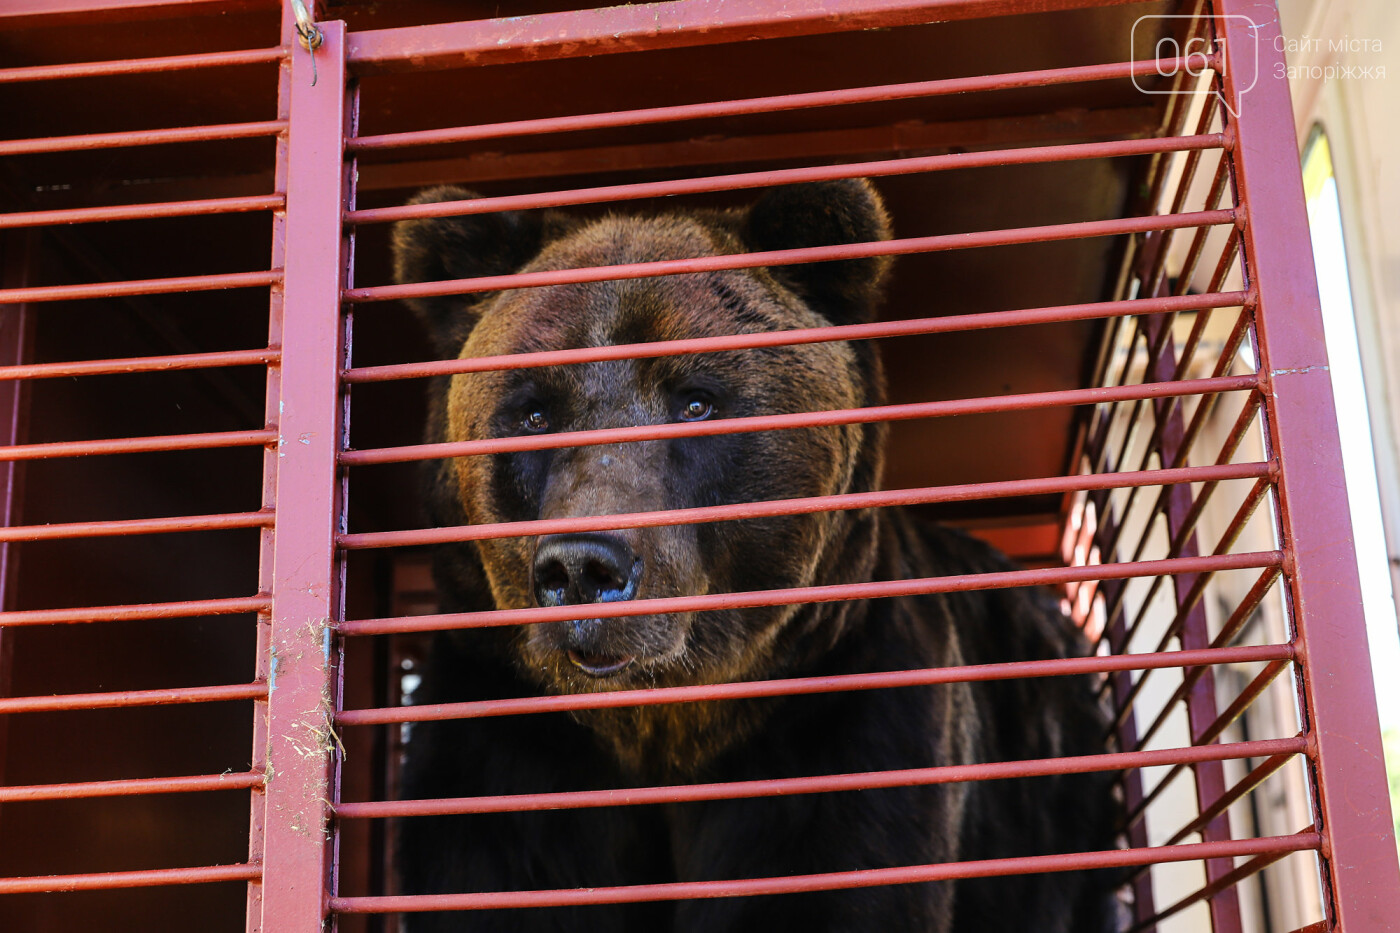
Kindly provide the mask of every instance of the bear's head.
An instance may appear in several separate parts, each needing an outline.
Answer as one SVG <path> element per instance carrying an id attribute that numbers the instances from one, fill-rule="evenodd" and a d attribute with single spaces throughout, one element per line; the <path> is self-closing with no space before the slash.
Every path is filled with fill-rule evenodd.
<path id="1" fill-rule="evenodd" d="M 702 524 L 668 524 L 614 531 L 494 539 L 456 546 L 451 559 L 439 562 L 439 584 L 452 608 L 513 608 L 578 604 L 579 619 L 511 629 L 508 649 L 520 673 L 547 688 L 569 692 L 753 678 L 809 668 L 840 639 L 855 605 L 847 602 L 591 620 L 586 607 L 595 603 L 864 581 L 873 575 L 877 515 L 863 510 L 809 513 Z M 875 488 L 880 470 L 882 429 L 874 425 L 838 425 L 462 457 L 433 464 L 428 494 L 433 520 L 444 525 L 529 521 L 825 496 Z M 440 380 L 428 440 L 455 441 L 861 407 L 883 401 L 879 362 L 869 341 L 832 342 L 464 374 Z M 849 324 L 872 320 L 889 260 L 859 259 L 517 289 L 410 300 L 443 356 L 467 358 Z M 747 209 L 576 218 L 553 210 L 405 220 L 394 231 L 396 276 L 404 283 L 635 263 L 881 240 L 891 235 L 882 201 L 867 180 L 857 179 L 771 189 Z M 467 190 L 445 187 L 422 192 L 413 204 L 473 198 Z"/>

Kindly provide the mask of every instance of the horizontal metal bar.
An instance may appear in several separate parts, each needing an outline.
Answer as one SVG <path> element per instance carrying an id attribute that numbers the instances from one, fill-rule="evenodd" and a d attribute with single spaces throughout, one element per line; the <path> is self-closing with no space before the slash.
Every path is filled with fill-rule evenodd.
<path id="1" fill-rule="evenodd" d="M 84 522 L 0 528 L 0 542 L 50 540 L 80 538 L 271 527 L 275 513 L 268 511 L 256 512 L 141 519 Z"/>
<path id="2" fill-rule="evenodd" d="M 43 138 L 0 140 L 0 156 L 8 156 L 131 147 L 164 144 L 277 136 L 287 129 L 287 120 L 273 120 L 245 123 L 144 130 Z"/>
<path id="3" fill-rule="evenodd" d="M 1131 315 L 1184 312 L 1241 306 L 1252 303 L 1250 290 L 1219 293 L 1125 300 L 881 322 L 591 347 L 354 368 L 343 372 L 343 382 L 353 384 L 435 376 L 670 356 L 852 340 L 876 339 L 1101 319 Z"/>
<path id="4" fill-rule="evenodd" d="M 0 289 L 0 304 L 14 304 L 204 291 L 276 285 L 281 281 L 281 270 L 259 271 L 99 283 Z"/>
<path id="5" fill-rule="evenodd" d="M 0 714 L 122 708 L 262 699 L 269 691 L 266 683 L 243 684 L 102 693 L 0 698 Z"/>
<path id="6" fill-rule="evenodd" d="M 1234 209 L 1125 218 L 834 245 L 561 270 L 522 273 L 441 281 L 346 289 L 343 298 L 354 303 L 498 291 L 506 289 L 652 277 L 804 263 L 854 259 L 1143 233 L 1151 231 L 1235 223 Z"/>
<path id="7" fill-rule="evenodd" d="M 283 46 L 263 49 L 219 52 L 132 59 L 20 67 L 0 69 L 0 83 L 12 83 L 103 76 L 152 73 L 235 66 L 280 61 L 287 53 Z"/>
<path id="8" fill-rule="evenodd" d="M 192 618 L 249 613 L 264 613 L 270 609 L 271 601 L 268 595 L 246 597 L 95 607 L 86 607 L 0 612 L 0 628 L 18 626 L 127 621 L 169 618 Z"/>
<path id="9" fill-rule="evenodd" d="M 877 423 L 1107 403 L 1116 401 L 1255 390 L 1260 383 L 1257 373 L 1239 376 L 1108 387 L 1096 387 L 969 399 L 958 399 L 841 410 L 830 410 L 566 432 L 344 451 L 339 461 L 347 467 L 428 459 L 707 436 L 868 423 Z"/>
<path id="10" fill-rule="evenodd" d="M 1315 832 L 1288 836 L 1147 848 L 1036 856 L 779 877 L 555 890 L 490 892 L 459 894 L 329 898 L 329 909 L 336 913 L 376 913 L 521 908 L 666 901 L 699 898 L 734 897 L 846 889 L 1019 874 L 1039 874 L 1254 855 L 1313 850 L 1320 848 L 1321 836 Z"/>
<path id="11" fill-rule="evenodd" d="M 892 507 L 1105 489 L 1271 477 L 1277 466 L 1269 462 L 1247 463 L 1119 473 L 1106 473 L 868 492 L 660 511 L 378 532 L 340 534 L 336 544 L 345 549 L 392 547 L 551 534 L 587 532 L 700 523 L 869 508 Z M 0 541 L 6 532 L 0 528 Z"/>
<path id="12" fill-rule="evenodd" d="M 224 214 L 283 209 L 286 197 L 275 194 L 271 195 L 95 207 L 0 214 L 0 229 L 32 227 L 97 222 Z"/>
<path id="13" fill-rule="evenodd" d="M 357 152 L 402 148 L 645 125 L 878 102 L 944 96 L 969 93 L 1131 78 L 1159 74 L 1158 69 L 1184 68 L 1189 62 L 1185 57 L 1155 61 L 1139 61 L 940 79 L 927 81 L 679 105 L 604 113 L 597 113 L 364 136 L 347 139 L 347 150 Z"/>
<path id="14" fill-rule="evenodd" d="M 545 60 L 913 25 L 959 19 L 973 19 L 1027 12 L 1023 0 L 848 0 L 837 9 L 827 0 L 786 0 L 780 7 L 767 0 L 682 0 L 666 2 L 433 25 L 432 30 L 410 27 L 351 32 L 347 37 L 347 56 L 356 75 Z M 1036 11 L 1123 5 L 1130 0 L 1036 0 Z"/>
<path id="15" fill-rule="evenodd" d="M 0 878 L 0 894 L 67 892 L 165 886 L 171 885 L 260 880 L 261 867 L 248 864 L 220 866 L 48 876 Z"/>
<path id="16" fill-rule="evenodd" d="M 428 800 L 408 800 L 340 803 L 334 808 L 338 818 L 352 819 L 516 812 L 677 803 L 851 791 L 1067 774 L 1075 774 L 1297 753 L 1304 751 L 1307 742 L 1302 737 L 1231 744 L 1033 760 L 971 764 L 874 772 L 718 783 Z"/>
<path id="17" fill-rule="evenodd" d="M 239 772 L 197 776 L 134 779 L 60 784 L 0 787 L 0 803 L 28 802 L 67 799 L 80 799 L 229 790 L 244 790 L 260 786 L 265 782 L 265 774 L 258 772 Z"/>
<path id="18" fill-rule="evenodd" d="M 268 446 L 277 443 L 278 435 L 275 430 L 250 430 L 229 432 L 60 442 L 0 447 L 0 462 L 84 456 Z"/>
<path id="19" fill-rule="evenodd" d="M 1021 165 L 1133 156 L 1224 147 L 1227 143 L 1224 133 L 1197 136 L 1138 139 L 965 152 L 856 163 L 804 167 L 516 195 L 389 206 L 347 212 L 346 222 L 361 225 L 425 218 L 457 216 L 677 196 L 864 177 L 882 177 L 1006 165 Z"/>
<path id="20" fill-rule="evenodd" d="M 903 580 L 817 586 L 589 604 L 585 611 L 589 618 L 616 618 L 655 614 L 711 611 L 876 598 L 887 598 L 1101 580 L 1238 569 L 1250 569 L 1281 564 L 1284 555 L 1280 550 L 1216 556 L 1184 558 L 1130 563 L 954 575 Z M 367 635 L 543 623 L 577 619 L 581 614 L 578 606 L 555 606 L 338 622 L 336 628 L 342 635 Z"/>
<path id="21" fill-rule="evenodd" d="M 1286 644 L 1223 649 L 1201 649 L 1147 654 L 1098 656 L 900 671 L 833 675 L 775 680 L 498 699 L 456 703 L 345 710 L 337 714 L 337 725 L 354 726 L 465 719 L 692 702 L 698 702 L 991 681 L 1035 677 L 1076 675 L 1157 668 L 1187 668 L 1195 666 L 1293 658 L 1293 648 Z"/>
<path id="22" fill-rule="evenodd" d="M 0 381 L 98 375 L 177 371 L 248 365 L 270 365 L 280 361 L 280 351 L 276 348 L 234 351 L 224 351 L 135 358 L 111 359 L 30 364 L 0 367 Z"/>

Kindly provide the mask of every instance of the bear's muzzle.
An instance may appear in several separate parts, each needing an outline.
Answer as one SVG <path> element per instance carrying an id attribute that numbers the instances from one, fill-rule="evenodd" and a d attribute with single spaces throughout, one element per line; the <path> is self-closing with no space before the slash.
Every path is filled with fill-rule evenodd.
<path id="1" fill-rule="evenodd" d="M 532 568 L 532 590 L 539 606 L 580 605 L 628 600 L 635 597 L 644 562 L 626 541 L 617 536 L 605 534 L 548 535 L 540 539 Z M 590 676 L 604 677 L 621 672 L 633 662 L 635 656 L 610 643 L 610 625 L 603 619 L 576 619 L 564 624 L 561 645 L 572 665 Z"/>

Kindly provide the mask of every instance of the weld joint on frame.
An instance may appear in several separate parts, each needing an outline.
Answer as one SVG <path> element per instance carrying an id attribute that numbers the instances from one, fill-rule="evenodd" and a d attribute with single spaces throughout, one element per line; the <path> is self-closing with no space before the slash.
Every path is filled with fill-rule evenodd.
<path id="1" fill-rule="evenodd" d="M 1308 730 L 1301 734 L 1305 744 L 1303 751 L 1304 755 L 1311 761 L 1316 761 L 1319 754 L 1319 750 L 1316 735 L 1312 730 Z"/>
<path id="2" fill-rule="evenodd" d="M 1227 152 L 1233 152 L 1236 144 L 1236 132 L 1232 123 L 1227 123 L 1222 129 L 1219 135 L 1221 148 Z"/>
<path id="3" fill-rule="evenodd" d="M 1301 640 L 1295 637 L 1287 644 L 1291 651 L 1291 660 L 1297 666 L 1304 667 L 1308 664 L 1306 647 Z"/>

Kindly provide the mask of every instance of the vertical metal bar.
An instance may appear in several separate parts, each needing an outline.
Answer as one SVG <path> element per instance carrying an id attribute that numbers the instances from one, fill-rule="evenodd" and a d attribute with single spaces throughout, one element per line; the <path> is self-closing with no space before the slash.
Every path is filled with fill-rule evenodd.
<path id="1" fill-rule="evenodd" d="M 336 456 L 340 441 L 340 398 L 338 376 L 343 360 L 340 302 L 345 255 L 341 219 L 344 208 L 343 145 L 346 109 L 343 22 L 321 24 L 325 43 L 313 54 L 293 45 L 287 167 L 286 253 L 276 515 L 274 536 L 267 802 L 265 817 L 263 933 L 305 933 L 322 930 L 330 869 L 327 820 L 335 793 L 330 762 L 337 742 L 330 723 L 336 662 L 331 626 L 339 606 L 333 536 L 338 523 Z"/>
<path id="2" fill-rule="evenodd" d="M 1308 730 L 1317 746 L 1312 766 L 1322 834 L 1331 928 L 1372 933 L 1400 932 L 1400 912 L 1394 903 L 1400 875 L 1390 816 L 1367 639 L 1319 301 L 1303 197 L 1299 161 L 1276 6 L 1262 0 L 1215 0 L 1219 31 L 1224 40 L 1224 94 L 1234 120 L 1236 144 L 1231 154 L 1242 207 L 1245 271 L 1259 297 L 1256 324 L 1270 443 L 1280 463 L 1279 515 Z"/>
<path id="3" fill-rule="evenodd" d="M 1122 608 L 1121 590 L 1128 585 L 1128 580 L 1117 579 L 1104 581 L 1099 586 L 1099 597 L 1105 607 L 1111 604 L 1120 606 L 1105 619 L 1103 636 L 1112 644 L 1115 637 L 1123 637 L 1128 622 Z M 1133 915 L 1140 922 L 1155 915 L 1155 901 L 1150 871 L 1143 871 L 1132 877 Z M 1109 490 L 1097 495 L 1091 494 L 1089 501 L 1095 504 L 1098 526 L 1095 536 L 1115 536 L 1117 522 L 1126 521 L 1127 515 L 1113 515 L 1110 509 Z M 1142 769 L 1129 769 L 1123 776 L 1124 806 L 1129 813 L 1144 800 Z M 1133 717 L 1129 716 L 1114 725 L 1113 731 L 1119 750 L 1124 752 L 1140 750 L 1141 745 Z M 1130 694 L 1134 686 L 1130 670 L 1109 674 L 1106 680 L 1117 703 Z M 1125 830 L 1129 846 L 1140 849 L 1149 845 L 1146 821 L 1137 821 L 1128 825 Z M 1101 552 L 1100 557 L 1102 561 L 1114 561 L 1115 555 L 1111 552 Z M 1155 926 L 1149 925 L 1143 928 L 1148 933 L 1155 933 Z"/>
<path id="4" fill-rule="evenodd" d="M 1213 670 L 1204 669 L 1186 695 L 1186 707 L 1193 743 L 1217 717 Z M 1181 406 L 1153 402 L 1161 426 L 1159 456 L 1163 465 L 1176 463 L 1184 432 Z M 1218 933 L 1238 933 L 1241 929 L 1238 888 L 1226 887 L 1209 900 L 1212 928 Z M 1193 765 L 1198 809 L 1205 813 L 1225 792 L 1224 770 L 1220 762 Z M 1167 488 L 1166 515 L 1169 540 L 1176 541 L 1192 509 L 1192 493 L 1189 485 L 1177 484 Z M 1197 599 L 1185 614 L 1178 639 L 1183 649 L 1206 648 L 1211 641 L 1203 602 Z M 1161 352 L 1153 362 L 1153 379 L 1168 380 L 1175 374 L 1177 360 L 1171 336 L 1161 334 L 1164 338 Z M 1231 839 L 1228 813 L 1222 812 L 1200 829 L 1202 842 L 1213 842 Z M 1173 576 L 1177 606 L 1189 599 L 1197 581 L 1197 574 Z M 1233 869 L 1232 859 L 1212 859 L 1205 862 L 1208 883 L 1218 881 Z M 1197 556 L 1199 551 L 1194 531 L 1190 531 L 1175 552 L 1180 556 Z M 1147 324 L 1149 340 L 1155 340 L 1171 323 L 1155 315 Z M 1166 282 L 1158 282 L 1164 291 Z"/>
<path id="5" fill-rule="evenodd" d="M 0 365 L 17 365 L 28 361 L 32 339 L 31 310 L 27 304 L 0 305 Z M 26 383 L 20 380 L 0 381 L 0 445 L 9 446 L 24 442 L 27 405 Z M 5 238 L 1 287 L 9 288 L 24 287 L 31 284 L 36 233 L 21 231 Z M 24 463 L 17 461 L 0 462 L 0 526 L 9 527 L 20 523 Z M 18 545 L 3 541 L 0 545 L 0 611 L 11 609 L 14 604 Z M 9 695 L 13 660 L 13 636 L 0 626 L 0 698 Z M 0 716 L 0 784 L 4 780 L 9 717 Z"/>
<path id="6" fill-rule="evenodd" d="M 1133 879 L 1133 916 L 1140 922 L 1152 917 L 1156 910 L 1151 871 L 1144 871 Z M 1124 797 L 1123 801 L 1126 812 L 1132 812 L 1144 802 L 1144 792 L 1141 769 L 1132 769 L 1125 774 L 1123 783 Z M 1129 716 L 1116 726 L 1115 735 L 1120 751 L 1135 751 L 1141 748 L 1133 716 Z M 1150 843 L 1146 820 L 1139 820 L 1125 827 L 1129 846 L 1133 848 L 1146 848 Z M 1121 671 L 1108 676 L 1116 700 L 1129 694 L 1133 686 L 1131 671 Z M 1126 628 L 1126 618 L 1121 608 L 1109 620 L 1105 630 L 1110 636 L 1121 633 Z M 1105 581 L 1103 588 L 1106 597 L 1112 596 L 1117 588 L 1126 587 L 1128 580 Z M 1155 925 L 1143 927 L 1145 933 L 1155 933 Z"/>
<path id="7" fill-rule="evenodd" d="M 286 203 L 288 160 L 288 141 L 285 133 L 276 140 L 274 191 L 283 196 L 283 207 L 272 214 L 272 244 L 270 269 L 284 269 L 286 264 Z M 261 864 L 264 855 L 266 798 L 264 784 L 252 791 L 250 802 L 249 864 Z M 251 770 L 267 773 L 268 718 L 268 699 L 265 695 L 254 702 Z M 266 683 L 272 676 L 271 651 L 271 610 L 258 615 L 256 636 L 255 679 Z M 274 591 L 274 527 L 265 527 L 259 533 L 259 593 L 270 594 Z M 264 451 L 261 501 L 263 510 L 276 512 L 279 448 Z M 285 299 L 283 285 L 279 283 L 270 289 L 267 347 L 282 346 Z M 265 399 L 265 425 L 275 429 L 280 421 L 278 410 L 282 401 L 280 361 L 267 369 Z M 260 877 L 249 882 L 245 918 L 245 933 L 261 933 L 263 881 Z M 290 57 L 284 57 L 279 64 L 277 92 L 277 118 L 289 121 L 292 80 Z M 294 43 L 294 19 L 289 9 L 284 9 L 281 33 L 283 45 Z"/>
<path id="8" fill-rule="evenodd" d="M 345 210 L 354 210 L 356 203 L 355 181 L 358 171 L 358 160 L 353 156 L 342 163 L 342 188 Z M 338 533 L 348 532 L 349 495 L 349 474 L 342 470 L 339 475 L 337 492 L 339 505 L 336 517 L 336 529 Z M 346 138 L 358 135 L 359 105 L 359 86 L 347 87 L 344 116 Z M 341 322 L 342 334 L 342 349 L 336 372 L 349 368 L 353 333 L 353 307 L 346 305 Z M 350 390 L 347 385 L 340 390 L 340 431 L 337 441 L 337 451 L 347 449 L 350 442 Z M 355 235 L 352 228 L 345 231 L 342 255 L 344 288 L 353 287 Z M 340 852 L 341 836 L 339 827 L 333 825 L 330 894 L 337 897 L 342 873 Z M 335 673 L 333 710 L 338 711 L 344 706 L 344 665 L 339 665 Z M 347 566 L 345 553 L 341 551 L 336 556 L 335 573 L 338 592 L 345 593 Z M 333 780 L 336 791 L 341 787 L 344 763 L 342 758 L 334 762 Z M 343 658 L 343 639 L 337 637 L 336 652 Z"/>

